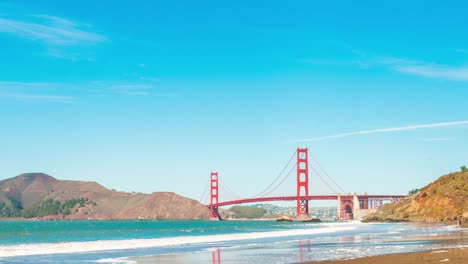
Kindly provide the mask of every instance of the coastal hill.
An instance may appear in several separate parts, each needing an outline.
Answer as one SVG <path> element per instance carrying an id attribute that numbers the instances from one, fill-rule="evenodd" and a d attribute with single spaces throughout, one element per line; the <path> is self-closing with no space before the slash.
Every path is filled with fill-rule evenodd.
<path id="1" fill-rule="evenodd" d="M 435 181 L 424 187 L 416 194 L 403 199 L 395 203 L 385 204 L 374 213 L 364 218 L 365 221 L 415 221 L 438 222 L 444 220 L 451 219 L 460 216 L 468 217 L 468 171 L 461 171 L 442 176 Z"/>
<path id="2" fill-rule="evenodd" d="M 121 192 L 108 189 L 95 182 L 62 180 L 58 180 L 48 175 L 41 173 L 26 173 L 18 176 L 0 181 L 0 217 L 11 218 L 66 219 L 205 219 L 209 218 L 209 212 L 205 206 L 194 200 L 186 198 L 171 192 L 157 192 L 150 194 Z"/>

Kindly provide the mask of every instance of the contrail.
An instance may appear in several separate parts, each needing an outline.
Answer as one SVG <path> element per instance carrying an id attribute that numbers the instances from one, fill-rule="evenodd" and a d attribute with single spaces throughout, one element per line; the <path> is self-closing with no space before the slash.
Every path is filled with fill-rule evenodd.
<path id="1" fill-rule="evenodd" d="M 372 134 L 381 133 L 385 133 L 399 131 L 405 131 L 421 129 L 441 127 L 455 126 L 462 125 L 468 125 L 468 120 L 465 121 L 449 122 L 437 123 L 417 125 L 404 126 L 398 127 L 383 128 L 379 129 L 367 130 L 358 131 L 345 133 L 313 138 L 296 140 L 293 142 L 300 142 L 321 141 L 336 138 L 341 138 L 358 135 Z"/>

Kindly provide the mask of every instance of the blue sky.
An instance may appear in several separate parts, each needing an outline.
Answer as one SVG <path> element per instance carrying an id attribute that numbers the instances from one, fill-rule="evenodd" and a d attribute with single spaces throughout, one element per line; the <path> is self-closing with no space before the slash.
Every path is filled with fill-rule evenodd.
<path id="1" fill-rule="evenodd" d="M 224 183 L 242 196 L 254 195 L 274 179 L 297 147 L 308 147 L 325 169 L 347 192 L 400 193 L 422 186 L 468 162 L 468 19 L 465 12 L 468 6 L 462 1 L 447 1 L 443 3 L 395 1 L 390 3 L 329 1 L 319 4 L 312 1 L 179 1 L 118 1 L 85 1 L 72 3 L 60 1 L 4 1 L 0 5 L 0 144 L 0 178 L 8 178 L 24 172 L 44 172 L 60 179 L 93 180 L 116 190 L 149 192 L 170 190 L 199 200 L 211 171 L 219 171 Z M 284 193 L 294 194 L 294 179 L 285 182 Z"/>

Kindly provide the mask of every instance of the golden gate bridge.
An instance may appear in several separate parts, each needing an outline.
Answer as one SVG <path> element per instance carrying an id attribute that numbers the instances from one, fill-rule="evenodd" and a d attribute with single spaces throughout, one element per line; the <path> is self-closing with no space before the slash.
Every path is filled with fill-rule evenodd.
<path id="1" fill-rule="evenodd" d="M 249 198 L 241 198 L 237 194 L 235 199 L 231 199 L 224 201 L 220 201 L 219 197 L 220 177 L 219 172 L 211 172 L 209 184 L 209 202 L 206 206 L 210 209 L 210 220 L 219 220 L 220 216 L 218 208 L 222 206 L 235 205 L 249 203 L 253 203 L 277 201 L 296 201 L 296 220 L 306 220 L 310 219 L 309 212 L 309 201 L 318 200 L 333 200 L 337 201 L 338 219 L 356 219 L 369 211 L 369 209 L 378 209 L 385 201 L 397 201 L 407 195 L 377 194 L 373 195 L 365 194 L 360 195 L 356 194 L 348 194 L 326 173 L 317 161 L 317 165 L 325 172 L 325 174 L 332 183 L 328 183 L 313 166 L 309 163 L 309 154 L 307 148 L 297 148 L 284 168 L 269 186 L 256 195 Z M 314 195 L 309 193 L 309 172 L 310 170 L 316 173 L 322 181 L 334 194 L 328 195 Z M 289 196 L 278 196 L 270 195 L 296 170 L 296 194 Z M 285 172 L 295 157 L 296 162 L 286 175 Z M 342 193 L 335 190 L 335 188 L 339 189 Z M 227 191 L 231 189 L 226 187 Z"/>

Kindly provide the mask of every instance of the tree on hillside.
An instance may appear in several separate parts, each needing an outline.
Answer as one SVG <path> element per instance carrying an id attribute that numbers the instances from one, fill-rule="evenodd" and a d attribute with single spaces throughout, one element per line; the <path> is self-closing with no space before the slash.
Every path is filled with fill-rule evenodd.
<path id="1" fill-rule="evenodd" d="M 255 208 L 247 206 L 234 206 L 229 209 L 229 210 L 235 213 L 235 216 L 239 218 L 246 218 L 250 219 L 259 218 L 263 216 L 266 212 L 266 210 L 262 208 Z"/>
<path id="2" fill-rule="evenodd" d="M 420 192 L 422 190 L 420 189 L 413 189 L 409 191 L 408 194 L 409 195 L 411 196 L 416 194 Z"/>
<path id="3" fill-rule="evenodd" d="M 468 170 L 468 168 L 464 165 L 460 167 L 462 172 L 467 172 Z"/>

